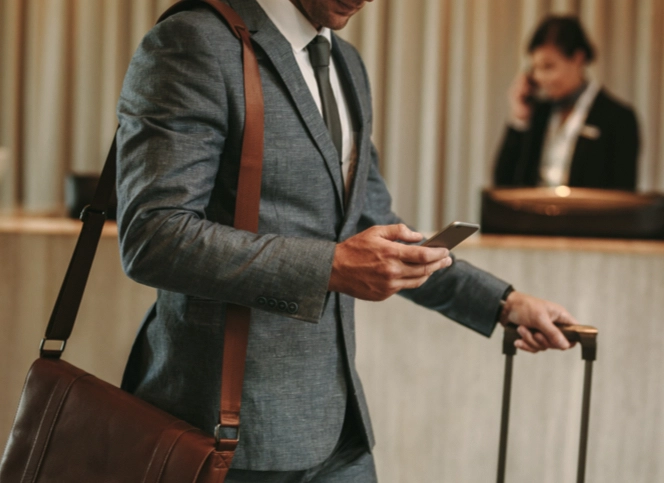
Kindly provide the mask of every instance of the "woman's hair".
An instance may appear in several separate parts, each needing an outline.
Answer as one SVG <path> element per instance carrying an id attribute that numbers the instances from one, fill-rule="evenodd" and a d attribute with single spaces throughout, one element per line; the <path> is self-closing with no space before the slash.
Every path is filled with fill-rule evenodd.
<path id="1" fill-rule="evenodd" d="M 596 55 L 595 50 L 588 39 L 578 18 L 574 16 L 561 16 L 551 15 L 544 18 L 533 35 L 527 49 L 530 55 L 538 48 L 545 45 L 552 45 L 558 48 L 562 54 L 569 58 L 573 57 L 576 52 L 580 50 L 585 54 L 586 63 L 590 63 L 594 60 Z"/>

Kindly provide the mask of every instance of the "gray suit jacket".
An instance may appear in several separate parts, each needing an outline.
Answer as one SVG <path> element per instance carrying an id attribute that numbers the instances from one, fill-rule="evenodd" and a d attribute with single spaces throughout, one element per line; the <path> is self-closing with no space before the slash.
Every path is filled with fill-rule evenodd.
<path id="1" fill-rule="evenodd" d="M 348 206 L 343 205 L 343 184 L 334 144 L 296 63 L 289 44 L 253 0 L 231 0 L 231 4 L 250 27 L 259 62 L 265 99 L 265 149 L 258 235 L 233 229 L 232 222 L 244 111 L 240 44 L 220 19 L 207 8 L 176 14 L 151 30 L 140 44 L 127 73 L 118 107 L 118 221 L 123 267 L 134 280 L 158 288 L 158 299 L 145 318 L 128 362 L 123 388 L 211 433 L 218 418 L 221 357 L 226 302 L 252 307 L 252 314 L 241 417 L 241 439 L 233 467 L 257 470 L 292 470 L 309 468 L 323 461 L 333 450 L 341 429 L 348 398 L 358 409 L 369 446 L 374 442 L 362 387 L 355 369 L 354 298 L 327 291 L 335 244 L 372 225 L 401 222 L 391 210 L 389 196 L 378 169 L 376 152 L 371 142 L 372 110 L 368 79 L 357 50 L 335 36 L 333 51 L 354 112 L 359 158 Z M 501 297 L 508 284 L 457 259 L 452 267 L 434 274 L 424 287 L 402 294 L 488 336 L 492 332 Z"/>

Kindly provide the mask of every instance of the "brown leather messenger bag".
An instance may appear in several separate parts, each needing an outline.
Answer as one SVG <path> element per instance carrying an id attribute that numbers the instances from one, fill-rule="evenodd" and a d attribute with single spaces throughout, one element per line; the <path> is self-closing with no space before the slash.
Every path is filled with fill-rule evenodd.
<path id="1" fill-rule="evenodd" d="M 221 384 L 220 418 L 212 436 L 60 359 L 72 330 L 106 217 L 105 212 L 115 185 L 116 144 L 114 140 L 106 161 L 93 201 L 82 213 L 83 226 L 41 345 L 39 358 L 33 363 L 26 380 L 15 420 L 0 466 L 0 483 L 73 483 L 138 482 L 149 483 L 224 482 L 239 440 L 239 418 L 250 313 L 247 307 L 227 305 Z M 263 98 L 258 64 L 252 47 L 249 33 L 242 20 L 231 8 L 217 0 L 183 0 L 164 13 L 160 21 L 176 12 L 205 4 L 211 6 L 226 22 L 242 44 L 246 112 L 234 224 L 236 229 L 257 232 L 263 152 Z M 235 437 L 226 440 L 221 437 L 222 427 L 235 432 Z"/>

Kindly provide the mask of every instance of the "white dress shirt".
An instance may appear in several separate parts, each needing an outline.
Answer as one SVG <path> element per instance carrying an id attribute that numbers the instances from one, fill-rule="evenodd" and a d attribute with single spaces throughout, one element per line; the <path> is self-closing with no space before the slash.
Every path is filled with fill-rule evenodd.
<path id="1" fill-rule="evenodd" d="M 322 116 L 322 106 L 318 86 L 306 47 L 317 35 L 323 35 L 332 45 L 330 29 L 324 27 L 318 32 L 301 12 L 288 0 L 257 0 L 267 15 L 291 45 L 296 60 L 299 66 L 305 81 Z M 347 100 L 342 89 L 336 67 L 333 59 L 331 59 L 330 68 L 330 82 L 338 107 L 342 130 L 342 151 L 341 155 L 342 171 L 346 192 L 348 192 L 352 180 L 353 168 L 357 160 L 355 135 L 352 129 L 352 122 Z"/>
<path id="2" fill-rule="evenodd" d="M 550 118 L 542 151 L 542 161 L 540 167 L 540 186 L 546 186 L 553 187 L 568 184 L 572 158 L 579 136 L 584 128 L 589 111 L 601 87 L 597 82 L 591 81 L 575 104 L 567 119 L 563 123 L 560 111 L 554 110 Z"/>

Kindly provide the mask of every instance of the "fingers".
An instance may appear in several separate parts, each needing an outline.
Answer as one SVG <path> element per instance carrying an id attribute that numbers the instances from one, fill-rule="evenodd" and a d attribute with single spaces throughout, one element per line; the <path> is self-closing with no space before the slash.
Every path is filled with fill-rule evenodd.
<path id="1" fill-rule="evenodd" d="M 527 327 L 523 326 L 519 326 L 517 331 L 521 337 L 522 345 L 528 348 L 524 348 L 524 350 L 529 350 L 529 348 L 531 352 L 536 352 L 548 349 L 548 344 L 539 342 L 533 333 Z"/>
<path id="2" fill-rule="evenodd" d="M 557 324 L 564 325 L 578 325 L 579 323 L 573 316 L 566 311 L 565 310 L 561 310 L 561 311 L 554 322 Z"/>
<path id="3" fill-rule="evenodd" d="M 379 269 L 385 279 L 391 282 L 397 290 L 404 288 L 415 288 L 423 283 L 437 270 L 450 266 L 452 262 L 450 257 L 427 264 L 418 265 L 406 264 L 396 261 L 389 266 Z M 421 280 L 418 284 L 413 286 L 413 282 Z"/>
<path id="4" fill-rule="evenodd" d="M 403 264 L 403 268 L 400 274 L 401 278 L 411 278 L 428 277 L 438 270 L 451 266 L 452 260 L 449 256 L 440 260 L 425 264 Z"/>
<path id="5" fill-rule="evenodd" d="M 532 353 L 536 353 L 542 351 L 553 348 L 546 338 L 539 332 L 533 332 L 522 326 L 517 330 L 521 336 L 523 330 L 524 337 L 522 334 L 522 339 L 515 341 L 515 347 L 522 350 Z"/>
<path id="6" fill-rule="evenodd" d="M 517 95 L 521 94 L 528 86 L 528 82 L 527 77 L 525 73 L 521 72 L 515 78 L 511 85 L 511 92 Z"/>
<path id="7" fill-rule="evenodd" d="M 530 118 L 531 112 L 531 108 L 526 101 L 527 96 L 530 94 L 531 90 L 527 77 L 523 72 L 513 81 L 508 94 L 511 106 L 511 114 L 514 119 L 526 122 Z"/>
<path id="8" fill-rule="evenodd" d="M 365 300 L 383 300 L 403 289 L 420 287 L 436 270 L 451 266 L 452 260 L 447 249 L 413 246 L 394 242 L 401 241 L 413 243 L 421 241 L 422 235 L 411 230 L 404 224 L 372 227 L 338 244 L 335 250 L 328 290 L 343 293 Z"/>
<path id="9" fill-rule="evenodd" d="M 427 277 L 436 271 L 440 269 L 448 267 L 453 263 L 448 249 L 437 247 L 427 247 L 399 244 L 393 244 L 388 250 L 395 250 L 390 256 L 401 263 L 396 267 L 392 266 L 390 275 L 400 278 L 407 279 L 416 279 L 422 277 Z M 378 235 L 387 240 L 392 241 L 421 241 L 422 235 L 412 231 L 404 224 L 377 227 Z"/>
<path id="10" fill-rule="evenodd" d="M 545 320 L 538 324 L 538 328 L 547 340 L 553 347 L 564 350 L 570 348 L 570 343 L 559 329 L 554 325 L 553 321 L 549 320 Z"/>
<path id="11" fill-rule="evenodd" d="M 519 344 L 514 345 L 529 352 L 536 352 L 551 349 L 558 349 L 565 350 L 575 346 L 571 344 L 557 327 L 548 320 L 543 323 L 539 324 L 540 330 L 534 330 L 522 325 L 517 328 L 517 331 L 521 337 Z M 565 325 L 570 325 L 570 320 L 574 320 L 570 315 L 568 320 L 566 317 L 561 323 Z M 543 331 L 545 329 L 550 332 L 547 336 Z"/>
<path id="12" fill-rule="evenodd" d="M 398 252 L 394 255 L 403 262 L 417 265 L 429 264 L 443 259 L 449 256 L 449 249 L 441 248 L 415 246 L 398 244 L 395 248 Z M 420 233 L 412 231 L 404 224 L 378 226 L 371 228 L 372 234 L 389 241 L 401 241 L 411 243 L 415 243 L 421 241 L 423 237 Z"/>
<path id="13" fill-rule="evenodd" d="M 523 341 L 532 349 L 537 351 L 549 349 L 558 349 L 565 350 L 572 347 L 570 343 L 557 327 L 547 320 L 547 323 L 538 324 L 539 329 L 533 330 L 525 326 L 520 325 L 517 330 Z"/>
<path id="14" fill-rule="evenodd" d="M 550 348 L 554 348 L 551 344 L 542 333 L 538 332 L 534 332 L 533 335 L 534 339 L 542 346 L 548 349 Z"/>
<path id="15" fill-rule="evenodd" d="M 404 224 L 397 224 L 395 225 L 374 226 L 371 230 L 375 231 L 375 234 L 387 240 L 394 241 L 402 241 L 412 243 L 420 242 L 423 238 L 423 235 L 417 232 L 411 230 Z"/>
<path id="16" fill-rule="evenodd" d="M 536 349 L 532 348 L 524 341 L 520 339 L 520 340 L 515 341 L 515 344 L 514 344 L 517 349 L 519 349 L 532 353 L 534 353 L 539 352 Z"/>
<path id="17" fill-rule="evenodd" d="M 513 102 L 522 102 L 523 97 L 528 94 L 529 86 L 527 76 L 523 73 L 522 73 L 516 77 L 513 82 L 508 93 L 509 96 Z"/>
<path id="18" fill-rule="evenodd" d="M 406 263 L 422 265 L 423 264 L 427 264 L 441 260 L 449 257 L 449 250 L 445 248 L 435 247 L 410 246 L 408 245 L 399 245 L 398 248 L 399 252 L 397 257 L 402 261 Z"/>
<path id="19" fill-rule="evenodd" d="M 512 292 L 506 303 L 505 308 L 508 312 L 508 319 L 520 325 L 519 333 L 526 344 L 533 349 L 542 350 L 549 348 L 555 348 L 564 350 L 570 348 L 569 342 L 555 323 L 560 323 L 564 325 L 576 323 L 575 319 L 560 305 L 533 297 L 519 292 Z"/>

